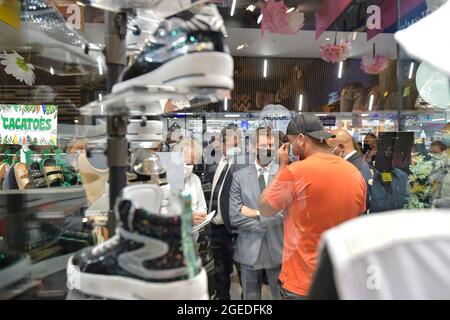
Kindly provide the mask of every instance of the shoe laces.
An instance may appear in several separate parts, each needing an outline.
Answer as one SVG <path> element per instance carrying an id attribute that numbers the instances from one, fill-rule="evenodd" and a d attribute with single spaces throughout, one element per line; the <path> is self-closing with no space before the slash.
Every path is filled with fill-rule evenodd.
<path id="1" fill-rule="evenodd" d="M 118 244 L 120 240 L 120 236 L 119 235 L 115 235 L 115 236 L 104 242 L 98 245 L 92 249 L 92 254 L 97 255 L 102 254 L 108 251 L 112 248 L 114 248 Z"/>

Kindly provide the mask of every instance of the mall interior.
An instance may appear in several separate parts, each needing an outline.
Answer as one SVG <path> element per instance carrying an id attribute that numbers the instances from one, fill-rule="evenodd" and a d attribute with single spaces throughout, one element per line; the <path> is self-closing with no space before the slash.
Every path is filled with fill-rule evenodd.
<path id="1" fill-rule="evenodd" d="M 450 298 L 450 279 L 444 270 L 450 263 L 450 44 L 445 34 L 450 30 L 450 1 L 444 0 L 0 0 L 0 300 L 424 300 L 437 300 Z"/>

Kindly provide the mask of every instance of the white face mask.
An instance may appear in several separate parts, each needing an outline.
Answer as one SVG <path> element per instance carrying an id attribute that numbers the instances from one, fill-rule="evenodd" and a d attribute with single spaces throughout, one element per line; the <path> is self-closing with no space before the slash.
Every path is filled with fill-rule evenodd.
<path id="1" fill-rule="evenodd" d="M 241 149 L 239 148 L 233 147 L 235 148 L 227 148 L 227 155 L 226 153 L 227 158 L 229 158 L 240 154 L 241 153 Z"/>
<path id="2" fill-rule="evenodd" d="M 188 165 L 184 164 L 184 174 L 185 178 L 187 178 L 191 176 L 192 175 L 194 166 L 192 165 Z"/>

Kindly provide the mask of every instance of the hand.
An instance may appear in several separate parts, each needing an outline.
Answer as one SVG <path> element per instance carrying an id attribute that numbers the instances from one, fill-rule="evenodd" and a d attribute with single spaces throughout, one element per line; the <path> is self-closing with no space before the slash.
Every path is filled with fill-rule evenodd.
<path id="1" fill-rule="evenodd" d="M 249 208 L 245 206 L 243 206 L 241 210 L 241 214 L 249 218 L 257 218 L 257 210 L 254 210 Z"/>
<path id="2" fill-rule="evenodd" d="M 278 159 L 279 157 L 280 166 L 286 166 L 290 164 L 290 158 L 289 153 L 290 145 L 291 144 L 287 143 L 283 145 L 282 145 L 278 151 Z"/>
<path id="3" fill-rule="evenodd" d="M 205 213 L 198 212 L 194 212 L 192 218 L 193 225 L 199 225 L 206 220 L 207 214 Z"/>

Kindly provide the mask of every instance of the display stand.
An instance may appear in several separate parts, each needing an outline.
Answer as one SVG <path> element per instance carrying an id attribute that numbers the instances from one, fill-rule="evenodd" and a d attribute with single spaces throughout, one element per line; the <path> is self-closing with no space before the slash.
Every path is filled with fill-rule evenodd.
<path id="1" fill-rule="evenodd" d="M 183 100 L 189 103 L 190 107 L 179 111 L 182 112 L 187 111 L 191 108 L 202 106 L 216 102 L 230 96 L 230 91 L 228 90 L 213 88 L 200 89 L 190 88 L 177 88 L 169 86 L 152 86 L 138 86 L 132 87 L 125 91 L 114 94 L 109 94 L 103 97 L 102 101 L 98 100 L 92 102 L 81 108 L 81 114 L 87 116 L 106 116 L 108 120 L 107 138 L 108 144 L 106 152 L 110 169 L 109 198 L 110 209 L 108 227 L 110 233 L 114 234 L 115 226 L 115 218 L 112 211 L 117 198 L 122 190 L 126 185 L 126 172 L 128 157 L 128 142 L 126 138 L 127 128 L 128 122 L 130 117 L 136 117 L 140 118 L 147 117 L 160 117 L 164 112 L 161 101 L 167 99 L 178 100 Z"/>

